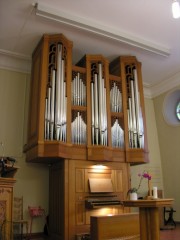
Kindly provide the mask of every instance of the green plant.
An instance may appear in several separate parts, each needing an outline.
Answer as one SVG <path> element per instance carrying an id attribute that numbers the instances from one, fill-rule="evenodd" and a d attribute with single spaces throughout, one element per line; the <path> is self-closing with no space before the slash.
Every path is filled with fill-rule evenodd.
<path id="1" fill-rule="evenodd" d="M 131 187 L 128 191 L 128 195 L 130 193 L 137 193 L 138 189 L 134 187 L 132 189 Z"/>

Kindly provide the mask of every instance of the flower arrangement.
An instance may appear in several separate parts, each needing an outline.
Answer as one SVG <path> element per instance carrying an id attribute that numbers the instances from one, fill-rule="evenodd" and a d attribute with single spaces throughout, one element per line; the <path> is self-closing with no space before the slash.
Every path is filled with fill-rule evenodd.
<path id="1" fill-rule="evenodd" d="M 141 186 L 142 181 L 144 178 L 148 180 L 148 185 L 149 191 L 150 193 L 150 181 L 152 177 L 151 176 L 148 172 L 145 171 L 141 174 L 140 172 L 138 175 L 140 178 L 139 184 L 137 188 L 134 187 L 129 189 L 128 191 L 128 195 L 130 193 L 137 193 L 139 189 Z"/>

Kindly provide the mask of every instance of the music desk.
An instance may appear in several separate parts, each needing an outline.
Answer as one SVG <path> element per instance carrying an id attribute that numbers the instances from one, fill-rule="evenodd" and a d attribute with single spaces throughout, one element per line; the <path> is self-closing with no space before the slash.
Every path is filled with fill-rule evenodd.
<path id="1" fill-rule="evenodd" d="M 140 230 L 140 239 L 143 240 L 160 240 L 160 229 L 159 212 L 159 208 L 163 207 L 172 206 L 174 199 L 148 199 L 146 200 L 127 200 L 123 201 L 124 206 L 127 207 L 138 207 L 139 209 Z"/>

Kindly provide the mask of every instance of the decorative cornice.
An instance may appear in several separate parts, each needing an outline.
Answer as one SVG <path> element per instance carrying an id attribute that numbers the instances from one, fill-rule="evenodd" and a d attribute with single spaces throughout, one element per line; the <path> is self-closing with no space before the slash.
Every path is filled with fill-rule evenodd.
<path id="1" fill-rule="evenodd" d="M 154 98 L 160 95 L 177 87 L 180 87 L 180 72 L 178 72 L 169 78 L 165 79 L 160 82 L 156 84 L 150 85 L 145 84 L 144 87 L 144 96 L 148 98 Z"/>
<path id="2" fill-rule="evenodd" d="M 5 69 L 18 72 L 29 73 L 31 72 L 31 58 L 32 57 L 28 56 L 14 52 L 8 51 L 1 49 L 0 50 L 0 69 Z"/>
<path id="3" fill-rule="evenodd" d="M 29 56 L 24 55 L 0 49 L 0 69 L 5 69 L 18 72 L 26 73 L 30 74 L 31 70 L 31 57 Z M 164 80 L 156 84 L 152 85 L 145 84 L 143 85 L 145 98 L 150 98 L 150 99 L 155 97 L 176 87 L 180 86 L 180 72 L 178 72 L 170 78 Z"/>

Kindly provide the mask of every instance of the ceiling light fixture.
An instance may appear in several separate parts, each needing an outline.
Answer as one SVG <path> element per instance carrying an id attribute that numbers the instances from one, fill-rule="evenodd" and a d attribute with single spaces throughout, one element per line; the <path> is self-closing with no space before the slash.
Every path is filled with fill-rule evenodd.
<path id="1" fill-rule="evenodd" d="M 38 16 L 44 17 L 44 18 L 55 21 L 75 27 L 79 29 L 82 29 L 86 31 L 95 33 L 95 34 L 103 36 L 111 39 L 116 40 L 122 43 L 151 52 L 162 56 L 166 56 L 166 57 L 170 55 L 170 50 L 167 48 L 145 40 L 143 39 L 138 38 L 134 36 L 130 36 L 126 34 L 121 32 L 117 29 L 108 28 L 107 26 L 101 25 L 96 22 L 92 22 L 87 20 L 88 19 L 81 18 L 77 16 L 70 15 L 64 12 L 60 12 L 55 9 L 53 9 L 42 4 L 36 3 L 37 4 L 33 4 L 33 5 L 35 9 L 35 14 Z"/>
<path id="2" fill-rule="evenodd" d="M 174 19 L 180 18 L 180 5 L 178 1 L 177 0 L 173 0 L 172 7 L 173 18 L 176 18 Z"/>

